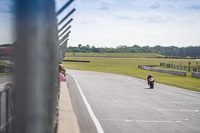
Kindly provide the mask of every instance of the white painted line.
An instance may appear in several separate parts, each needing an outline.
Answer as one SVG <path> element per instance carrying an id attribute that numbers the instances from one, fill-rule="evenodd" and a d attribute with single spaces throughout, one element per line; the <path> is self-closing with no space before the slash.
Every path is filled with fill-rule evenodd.
<path id="1" fill-rule="evenodd" d="M 118 121 L 131 122 L 146 123 L 176 123 L 174 122 L 181 123 L 183 121 L 188 121 L 189 119 L 175 120 L 169 120 L 165 121 L 161 120 L 133 120 L 119 119 L 102 119 L 100 120 L 107 121 L 116 121 L 117 122 Z"/>
<path id="2" fill-rule="evenodd" d="M 140 120 L 136 120 L 136 122 L 147 123 L 173 123 L 178 121 L 154 121 Z M 181 122 L 180 120 L 179 122 Z"/>
<path id="3" fill-rule="evenodd" d="M 186 112 L 199 112 L 199 110 L 184 110 L 172 109 L 156 109 L 154 110 L 163 111 L 173 111 Z"/>
<path id="4" fill-rule="evenodd" d="M 173 102 L 171 103 L 182 104 L 200 104 L 200 103 L 188 102 Z"/>
<path id="5" fill-rule="evenodd" d="M 78 83 L 75 77 L 73 76 L 71 77 L 73 77 L 78 88 L 82 97 L 85 104 L 92 119 L 97 129 L 97 132 L 100 133 L 104 133 L 104 132 L 100 124 L 100 123 L 93 112 L 92 109 L 85 96 L 83 93 L 83 92 Z"/>

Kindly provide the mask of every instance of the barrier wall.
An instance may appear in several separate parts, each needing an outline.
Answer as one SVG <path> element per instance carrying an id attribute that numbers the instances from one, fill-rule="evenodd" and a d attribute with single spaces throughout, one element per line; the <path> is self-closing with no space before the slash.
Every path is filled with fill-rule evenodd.
<path id="1" fill-rule="evenodd" d="M 158 72 L 170 74 L 181 76 L 186 76 L 187 72 L 186 74 L 186 71 L 179 71 L 175 70 L 163 69 L 154 68 L 146 66 L 138 66 L 138 68 L 139 68 L 150 71 Z"/>
<path id="2" fill-rule="evenodd" d="M 196 72 L 192 72 L 192 75 L 191 76 L 196 78 L 200 78 L 200 73 Z"/>

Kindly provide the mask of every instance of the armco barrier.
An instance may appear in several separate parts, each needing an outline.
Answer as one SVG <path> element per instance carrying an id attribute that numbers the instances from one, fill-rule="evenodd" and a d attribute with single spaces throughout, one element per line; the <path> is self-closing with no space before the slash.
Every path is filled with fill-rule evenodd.
<path id="1" fill-rule="evenodd" d="M 200 78 L 200 73 L 196 72 L 192 72 L 192 77 L 199 78 Z"/>
<path id="2" fill-rule="evenodd" d="M 175 70 L 163 69 L 154 68 L 146 66 L 138 66 L 138 68 L 139 68 L 150 71 L 158 72 L 170 74 L 181 76 L 186 76 L 186 71 L 179 71 Z"/>

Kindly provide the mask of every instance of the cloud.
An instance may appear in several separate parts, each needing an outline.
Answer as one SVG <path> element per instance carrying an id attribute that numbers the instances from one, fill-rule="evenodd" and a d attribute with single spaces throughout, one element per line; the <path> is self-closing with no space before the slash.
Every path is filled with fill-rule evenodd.
<path id="1" fill-rule="evenodd" d="M 159 9 L 160 8 L 160 4 L 158 2 L 154 2 L 156 3 L 149 7 L 152 9 Z"/>
<path id="2" fill-rule="evenodd" d="M 95 45 L 95 46 L 99 45 L 100 46 L 110 44 L 111 47 L 122 44 L 129 45 L 136 43 L 140 45 L 142 44 L 147 45 L 156 45 L 154 44 L 162 45 L 175 44 L 180 44 L 180 39 L 183 44 L 189 44 L 193 42 L 196 44 L 200 41 L 197 37 L 200 32 L 200 27 L 199 25 L 200 21 L 199 17 L 200 15 L 199 10 L 200 0 L 134 0 L 124 0 L 126 1 L 118 0 L 76 0 L 77 11 L 76 11 L 72 27 L 73 27 L 72 32 L 69 43 L 69 45 L 82 43 L 87 44 Z"/>
<path id="3" fill-rule="evenodd" d="M 167 6 L 165 7 L 177 8 L 182 10 L 187 9 L 185 10 L 189 9 L 188 10 L 194 9 L 198 9 L 199 10 L 200 5 L 200 1 L 198 0 L 163 0 L 162 4 L 163 2 L 163 5 Z"/>
<path id="4" fill-rule="evenodd" d="M 142 11 L 139 9 L 145 10 L 160 9 L 167 10 L 168 8 L 168 11 L 173 10 L 171 11 L 175 10 L 177 11 L 178 10 L 192 10 L 190 9 L 199 10 L 200 8 L 200 1 L 198 0 L 155 0 L 151 1 L 147 0 L 134 0 L 132 3 L 132 4 L 134 8 L 135 9 L 139 11 Z"/>
<path id="5" fill-rule="evenodd" d="M 79 23 L 89 25 L 93 24 L 99 21 L 97 20 L 98 18 L 97 17 L 93 15 L 89 15 L 85 16 L 86 15 L 80 15 L 78 19 L 77 17 L 77 20 L 74 21 L 77 21 Z"/>
<path id="6" fill-rule="evenodd" d="M 193 5 L 187 8 L 190 8 L 188 9 L 200 10 L 200 5 Z"/>
<path id="7" fill-rule="evenodd" d="M 106 11 L 110 9 L 110 8 L 116 4 L 117 4 L 117 0 L 83 0 L 85 1 L 80 0 L 76 0 L 75 3 L 77 4 L 75 4 L 77 8 L 78 11 L 79 9 L 84 12 L 87 12 L 89 10 L 94 13 L 94 11 Z M 59 0 L 58 0 L 56 1 L 61 1 Z"/>
<path id="8" fill-rule="evenodd" d="M 117 0 L 99 0 L 103 3 L 112 4 L 116 4 L 117 2 Z"/>
<path id="9" fill-rule="evenodd" d="M 102 10 L 109 10 L 110 8 L 110 4 L 106 3 L 101 3 L 101 5 L 99 9 Z"/>
<path id="10" fill-rule="evenodd" d="M 156 9 L 160 8 L 160 2 L 162 1 L 158 0 L 151 1 L 147 0 L 134 0 L 136 1 L 132 1 L 131 4 L 133 5 L 134 9 L 138 10 L 142 9 L 143 10 Z"/>
<path id="11" fill-rule="evenodd" d="M 109 10 L 110 8 L 110 4 L 104 3 L 102 3 L 99 9 L 102 10 Z"/>
<path id="12" fill-rule="evenodd" d="M 125 19 L 131 21 L 136 21 L 151 23 L 163 23 L 161 24 L 168 23 L 174 23 L 176 21 L 177 17 L 173 15 L 169 14 L 163 14 L 158 12 L 152 11 L 141 12 L 133 11 L 129 10 L 131 11 L 123 11 L 115 12 L 114 15 L 116 17 L 119 19 Z"/>

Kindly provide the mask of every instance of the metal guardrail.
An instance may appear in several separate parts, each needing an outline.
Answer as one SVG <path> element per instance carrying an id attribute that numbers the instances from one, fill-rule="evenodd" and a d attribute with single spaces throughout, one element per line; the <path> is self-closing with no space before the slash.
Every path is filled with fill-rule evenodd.
<path id="1" fill-rule="evenodd" d="M 200 78 L 200 73 L 196 72 L 192 72 L 192 75 L 191 76 L 196 78 Z"/>
<path id="2" fill-rule="evenodd" d="M 179 71 L 175 70 L 163 69 L 154 68 L 147 66 L 138 66 L 138 68 L 139 68 L 150 71 L 158 72 L 170 74 L 181 76 L 186 76 L 187 72 L 185 71 Z"/>
<path id="3" fill-rule="evenodd" d="M 0 87 L 0 133 L 11 133 L 12 131 L 14 126 L 13 125 L 14 113 L 13 96 L 13 89 L 11 84 L 9 83 L 5 83 L 7 84 L 2 84 Z"/>

